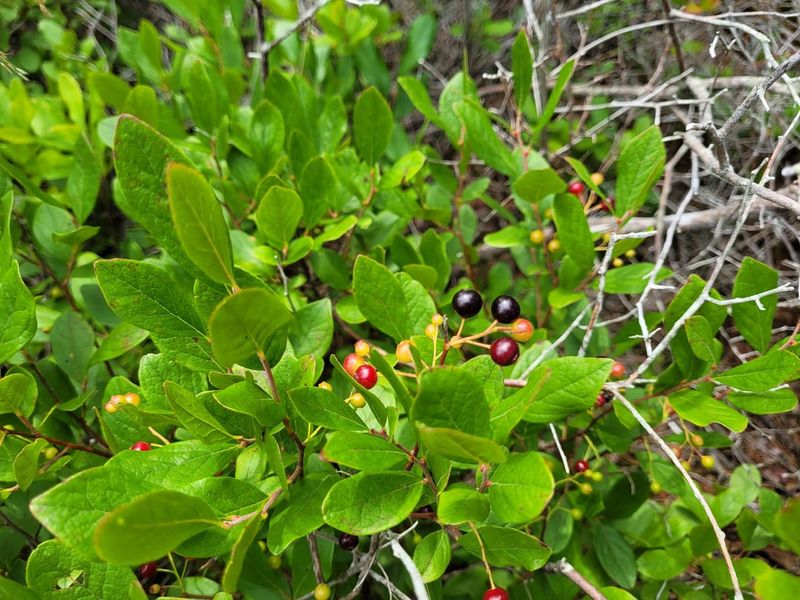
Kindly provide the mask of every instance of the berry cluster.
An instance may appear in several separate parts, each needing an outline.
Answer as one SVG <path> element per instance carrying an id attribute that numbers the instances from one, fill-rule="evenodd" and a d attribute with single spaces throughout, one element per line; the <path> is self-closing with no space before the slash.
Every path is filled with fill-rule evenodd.
<path id="1" fill-rule="evenodd" d="M 344 358 L 343 367 L 345 370 L 358 384 L 367 389 L 373 388 L 377 383 L 377 373 L 375 368 L 370 364 L 366 360 L 371 351 L 371 347 L 369 343 L 363 340 L 359 340 L 355 345 L 355 352 L 351 353 Z"/>
<path id="2" fill-rule="evenodd" d="M 465 343 L 488 348 L 493 361 L 500 366 L 507 366 L 513 364 L 519 358 L 520 352 L 518 342 L 527 342 L 533 336 L 534 330 L 532 323 L 526 319 L 520 317 L 521 309 L 516 299 L 507 295 L 500 295 L 493 301 L 490 308 L 494 321 L 485 331 L 473 336 L 461 337 L 463 322 L 456 335 L 449 340 L 448 345 L 452 347 L 458 347 Z M 483 307 L 483 300 L 477 291 L 469 289 L 464 289 L 455 294 L 452 301 L 452 309 L 465 320 L 477 315 Z M 479 343 L 475 340 L 498 331 L 509 335 L 495 340 L 489 345 Z"/>
<path id="3" fill-rule="evenodd" d="M 139 406 L 140 402 L 140 398 L 138 394 L 131 392 L 123 394 L 116 394 L 111 396 L 109 400 L 105 403 L 104 408 L 108 413 L 113 413 L 117 411 L 120 405 L 129 404 L 127 405 Z"/>

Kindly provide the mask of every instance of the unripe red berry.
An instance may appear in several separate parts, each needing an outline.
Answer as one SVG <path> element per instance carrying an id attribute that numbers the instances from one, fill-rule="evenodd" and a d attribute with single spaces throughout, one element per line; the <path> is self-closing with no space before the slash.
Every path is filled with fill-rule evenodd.
<path id="1" fill-rule="evenodd" d="M 363 364 L 355 371 L 354 380 L 367 389 L 373 388 L 377 382 L 377 373 L 374 367 L 369 364 Z"/>
<path id="2" fill-rule="evenodd" d="M 597 397 L 594 406 L 599 408 L 606 404 L 606 399 L 603 393 L 599 393 Z"/>
<path id="3" fill-rule="evenodd" d="M 131 446 L 131 450 L 138 451 L 147 451 L 151 450 L 151 445 L 148 443 L 144 441 L 138 441 Z"/>
<path id="4" fill-rule="evenodd" d="M 493 588 L 486 591 L 483 596 L 483 600 L 508 600 L 509 596 L 505 589 L 501 588 Z"/>
<path id="5" fill-rule="evenodd" d="M 412 343 L 408 340 L 403 340 L 397 345 L 395 354 L 398 361 L 405 363 L 413 363 L 413 355 L 410 348 Z"/>
<path id="6" fill-rule="evenodd" d="M 534 332 L 534 328 L 532 324 L 528 319 L 521 318 L 514 321 L 511 326 L 511 338 L 518 342 L 524 343 L 530 340 Z"/>
<path id="7" fill-rule="evenodd" d="M 585 190 L 585 186 L 583 182 L 579 181 L 571 182 L 567 188 L 567 192 L 576 196 L 580 196 Z"/>
<path id="8" fill-rule="evenodd" d="M 354 348 L 357 355 L 361 357 L 365 357 L 368 356 L 371 350 L 370 344 L 364 340 L 358 340 L 355 344 Z"/>
<path id="9" fill-rule="evenodd" d="M 139 576 L 143 579 L 147 579 L 153 577 L 157 572 L 158 568 L 156 562 L 150 562 L 140 566 L 138 570 Z"/>
<path id="10" fill-rule="evenodd" d="M 580 459 L 582 460 L 578 460 L 575 464 L 575 471 L 578 473 L 582 473 L 586 472 L 589 468 L 589 464 L 586 460 Z"/>
<path id="11" fill-rule="evenodd" d="M 500 366 L 507 366 L 512 364 L 519 358 L 519 346 L 512 338 L 500 338 L 492 343 L 490 347 L 490 354 L 493 361 Z"/>
<path id="12" fill-rule="evenodd" d="M 625 375 L 626 369 L 623 364 L 619 362 L 615 362 L 612 366 L 611 371 L 611 376 L 618 379 Z"/>
<path id="13" fill-rule="evenodd" d="M 342 364 L 342 365 L 345 370 L 349 375 L 354 376 L 355 372 L 360 366 L 366 364 L 363 358 L 354 353 L 351 353 L 346 356 Z"/>

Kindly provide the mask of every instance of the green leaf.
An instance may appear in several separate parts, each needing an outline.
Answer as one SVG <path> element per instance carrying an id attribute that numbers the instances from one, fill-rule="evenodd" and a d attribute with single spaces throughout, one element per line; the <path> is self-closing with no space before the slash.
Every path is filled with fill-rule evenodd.
<path id="1" fill-rule="evenodd" d="M 439 580 L 446 570 L 450 562 L 451 554 L 449 535 L 445 531 L 441 530 L 429 534 L 423 538 L 414 551 L 413 560 L 422 578 L 423 582 L 430 583 Z"/>
<path id="2" fill-rule="evenodd" d="M 0 414 L 15 414 L 30 418 L 34 410 L 38 391 L 36 381 L 31 374 L 26 371 L 21 371 L 17 372 L 12 372 L 8 374 L 0 380 Z"/>
<path id="3" fill-rule="evenodd" d="M 601 198 L 605 198 L 605 195 L 600 187 L 595 184 L 587 167 L 578 159 L 570 157 L 565 157 L 565 159 L 573 169 L 578 176 L 580 180 L 584 183 Z M 622 247 L 627 243 L 641 243 L 642 240 L 621 240 L 615 245 L 614 256 L 618 256 L 624 253 L 625 249 Z M 620 248 L 622 252 L 617 253 Z"/>
<path id="4" fill-rule="evenodd" d="M 732 392 L 728 394 L 727 399 L 733 406 L 751 413 L 760 415 L 767 414 L 774 414 L 786 412 L 790 412 L 798 403 L 798 399 L 794 392 L 789 388 L 783 388 L 783 389 L 754 393 Z"/>
<path id="5" fill-rule="evenodd" d="M 539 452 L 528 452 L 527 453 L 511 454 L 506 462 L 496 468 L 490 478 L 492 483 L 488 492 L 493 514 L 502 521 L 513 524 L 527 523 L 539 516 L 552 498 L 555 486 L 552 474 Z"/>
<path id="6" fill-rule="evenodd" d="M 220 204 L 210 186 L 205 179 L 197 170 L 178 163 L 172 163 L 167 166 L 167 188 L 172 218 L 177 236 L 187 255 L 210 279 L 218 283 L 235 286 L 236 282 L 233 275 L 233 265 L 231 243 L 227 227 Z"/>
<path id="7" fill-rule="evenodd" d="M 224 570 L 221 583 L 224 590 L 232 595 L 238 590 L 239 582 L 244 567 L 244 563 L 247 552 L 259 533 L 264 522 L 264 518 L 259 511 L 251 518 L 242 532 L 231 551 L 231 553 Z"/>
<path id="8" fill-rule="evenodd" d="M 487 438 L 464 433 L 453 429 L 429 427 L 421 424 L 417 424 L 417 430 L 420 440 L 429 451 L 442 457 L 461 462 L 476 464 L 487 463 L 491 464 L 504 462 L 506 458 L 506 449 Z"/>
<path id="9" fill-rule="evenodd" d="M 322 454 L 326 460 L 361 471 L 383 471 L 402 466 L 408 462 L 409 458 L 404 452 L 383 438 L 373 435 L 343 431 L 336 431 L 329 435 Z"/>
<path id="10" fill-rule="evenodd" d="M 617 163 L 616 200 L 614 206 L 615 215 L 622 216 L 628 213 L 632 215 L 637 213 L 644 203 L 651 188 L 660 178 L 664 170 L 666 153 L 661 133 L 657 125 L 653 125 L 630 141 L 621 152 Z"/>
<path id="11" fill-rule="evenodd" d="M 330 490 L 322 506 L 323 518 L 327 524 L 339 530 L 355 535 L 370 535 L 384 531 L 402 522 L 412 511 L 417 504 L 422 494 L 423 484 L 419 476 L 404 472 L 387 472 L 383 473 L 360 473 L 336 483 Z"/>
<path id="12" fill-rule="evenodd" d="M 262 173 L 267 173 L 276 165 L 283 153 L 285 137 L 285 127 L 283 118 L 280 111 L 267 100 L 262 100 L 254 111 L 250 127 L 249 138 L 251 142 L 252 156 L 259 166 Z"/>
<path id="13" fill-rule="evenodd" d="M 782 600 L 795 597 L 800 593 L 800 577 L 799 577 L 778 569 L 770 569 L 769 571 L 756 577 L 755 587 L 755 591 L 759 600 Z"/>
<path id="14" fill-rule="evenodd" d="M 392 388 L 398 401 L 407 414 L 410 412 L 413 399 L 407 388 L 395 371 L 392 365 L 379 353 L 372 353 L 370 358 L 371 362 L 378 372 L 384 376 Z"/>
<path id="15" fill-rule="evenodd" d="M 380 182 L 380 189 L 384 190 L 396 187 L 409 182 L 420 170 L 424 166 L 426 159 L 425 155 L 419 150 L 414 150 L 398 159 L 396 163 L 382 175 Z"/>
<path id="16" fill-rule="evenodd" d="M 327 354 L 333 339 L 334 330 L 332 306 L 330 299 L 326 298 L 307 304 L 295 312 L 295 317 L 289 328 L 289 339 L 295 352 L 298 356 L 311 355 L 321 359 Z"/>
<path id="17" fill-rule="evenodd" d="M 636 582 L 637 571 L 635 555 L 630 545 L 616 528 L 603 524 L 599 524 L 594 528 L 592 538 L 596 557 L 605 571 L 611 579 L 624 588 L 631 588 Z"/>
<path id="18" fill-rule="evenodd" d="M 800 554 L 800 498 L 792 498 L 787 501 L 785 505 L 774 517 L 774 526 L 775 532 L 789 547 L 794 552 Z"/>
<path id="19" fill-rule="evenodd" d="M 149 493 L 117 508 L 100 519 L 93 535 L 96 551 L 101 558 L 113 564 L 139 565 L 162 557 L 186 540 L 200 532 L 213 527 L 221 527 L 221 524 L 208 504 L 199 498 L 171 490 L 161 490 Z"/>
<path id="20" fill-rule="evenodd" d="M 521 198 L 525 201 L 534 204 L 538 204 L 544 198 L 552 194 L 558 194 L 566 191 L 566 183 L 559 177 L 555 171 L 549 168 L 534 170 L 528 170 L 515 180 L 512 186 L 513 191 Z"/>
<path id="21" fill-rule="evenodd" d="M 458 525 L 469 522 L 482 523 L 488 518 L 491 509 L 488 495 L 467 487 L 453 487 L 439 494 L 437 505 L 437 518 L 441 523 L 451 525 Z"/>
<path id="22" fill-rule="evenodd" d="M 651 273 L 655 265 L 645 262 L 641 263 L 630 264 L 614 268 L 607 272 L 605 290 L 609 294 L 638 294 L 644 291 Z M 672 271 L 662 267 L 658 272 L 655 278 L 656 283 L 660 282 L 672 275 Z M 595 280 L 593 287 L 597 288 L 597 283 Z"/>
<path id="23" fill-rule="evenodd" d="M 138 496 L 159 488 L 156 484 L 119 469 L 103 467 L 85 470 L 46 491 L 33 499 L 30 505 L 31 512 L 48 530 L 82 555 L 88 557 L 94 557 L 94 547 L 92 543 L 92 534 L 99 519 L 109 512 Z"/>
<path id="24" fill-rule="evenodd" d="M 218 472 L 229 466 L 241 449 L 238 445 L 229 443 L 208 445 L 196 439 L 173 443 L 160 447 L 155 447 L 147 452 L 126 451 L 117 454 L 106 463 L 107 471 L 114 470 L 114 477 L 110 477 L 114 485 L 124 488 L 115 477 L 119 475 L 138 478 L 161 487 L 181 489 L 199 480 L 212 477 Z M 102 491 L 103 484 L 98 483 L 95 489 Z M 116 503 L 122 504 L 125 500 Z"/>
<path id="25" fill-rule="evenodd" d="M 514 98 L 517 109 L 521 111 L 526 100 L 530 97 L 531 93 L 533 70 L 533 60 L 529 43 L 525 30 L 521 28 L 516 37 L 511 49 L 512 69 L 514 85 Z"/>
<path id="26" fill-rule="evenodd" d="M 534 537 L 514 529 L 488 525 L 479 529 L 478 533 L 485 547 L 488 564 L 498 568 L 509 567 L 521 567 L 530 571 L 534 571 L 545 565 L 551 554 L 550 550 Z M 459 542 L 462 547 L 474 556 L 481 558 L 482 552 L 477 538 L 474 532 L 470 532 L 460 538 Z"/>
<path id="27" fill-rule="evenodd" d="M 199 439 L 208 444 L 219 443 L 231 440 L 234 436 L 227 432 L 224 427 L 205 407 L 192 392 L 173 382 L 168 381 L 164 383 L 164 390 L 172 410 L 183 426 Z"/>
<path id="28" fill-rule="evenodd" d="M 488 112 L 482 107 L 472 100 L 465 100 L 453 104 L 453 110 L 466 130 L 468 141 L 475 155 L 499 172 L 510 177 L 515 176 L 519 170 L 519 166 L 508 148 L 495 133 Z"/>
<path id="29" fill-rule="evenodd" d="M 299 179 L 299 187 L 303 205 L 303 221 L 307 230 L 319 224 L 320 219 L 330 210 L 337 210 L 341 208 L 341 188 L 335 172 L 328 158 L 321 156 L 310 159 L 303 169 Z"/>
<path id="30" fill-rule="evenodd" d="M 714 380 L 721 384 L 730 386 L 740 391 L 757 392 L 767 391 L 791 379 L 796 371 L 800 368 L 800 359 L 792 353 L 785 350 L 776 350 L 730 369 L 720 374 L 714 375 Z"/>
<path id="31" fill-rule="evenodd" d="M 70 208 L 81 225 L 93 211 L 100 188 L 102 173 L 101 166 L 86 136 L 80 135 L 73 150 L 74 160 L 72 169 L 67 180 L 66 190 Z"/>
<path id="32" fill-rule="evenodd" d="M 94 349 L 95 335 L 94 329 L 77 313 L 72 311 L 66 311 L 54 323 L 51 332 L 50 339 L 52 352 L 58 365 L 75 381 L 82 382 L 87 372 Z"/>
<path id="33" fill-rule="evenodd" d="M 196 309 L 190 297 L 181 290 L 167 272 L 160 268 L 148 263 L 124 259 L 95 261 L 95 272 L 101 289 L 110 308 L 120 317 L 131 324 L 154 333 L 172 337 L 205 337 L 204 328 Z"/>
<path id="34" fill-rule="evenodd" d="M 761 309 L 755 301 L 731 305 L 731 313 L 737 329 L 752 347 L 763 353 L 768 347 L 771 339 L 773 322 L 778 300 L 777 294 L 771 294 L 760 299 Z M 740 298 L 752 296 L 778 287 L 778 272 L 763 263 L 750 257 L 745 257 L 734 281 L 732 298 Z"/>
<path id="35" fill-rule="evenodd" d="M 409 98 L 414 107 L 429 121 L 444 130 L 443 122 L 430 98 L 430 97 L 422 81 L 412 76 L 402 76 L 397 79 L 400 86 Z"/>
<path id="36" fill-rule="evenodd" d="M 260 425 L 267 427 L 272 427 L 280 423 L 284 415 L 284 408 L 274 400 L 260 387 L 252 381 L 244 380 L 233 384 L 221 390 L 213 392 L 213 396 L 220 405 L 231 411 L 251 416 L 257 420 Z"/>
<path id="37" fill-rule="evenodd" d="M 420 378 L 419 391 L 412 407 L 411 421 L 430 427 L 453 429 L 471 435 L 486 437 L 490 434 L 489 417 L 489 408 L 485 398 L 481 382 L 467 369 L 456 367 L 443 367 L 423 372 Z"/>
<path id="38" fill-rule="evenodd" d="M 256 220 L 259 230 L 272 247 L 283 252 L 284 257 L 288 251 L 290 242 L 294 237 L 298 225 L 303 215 L 303 203 L 297 193 L 290 189 L 278 186 L 272 186 L 260 201 L 256 216 Z"/>
<path id="39" fill-rule="evenodd" d="M 360 255 L 355 262 L 353 280 L 353 287 L 355 300 L 361 313 L 370 321 L 371 325 L 398 341 L 408 337 L 407 310 L 401 285 L 398 281 L 386 267 L 366 256 Z"/>
<path id="40" fill-rule="evenodd" d="M 147 596 L 133 572 L 127 567 L 88 560 L 60 541 L 56 540 L 48 540 L 38 545 L 29 557 L 26 572 L 26 579 L 32 596 L 44 600 L 53 600 L 67 598 L 78 600 L 89 600 L 97 598 L 112 598 L 120 600 L 146 600 Z M 28 596 L 15 594 L 6 597 L 18 600 L 29 600 Z M 0 596 L 4 586 L 0 585 Z"/>
<path id="41" fill-rule="evenodd" d="M 11 227 L 11 216 L 13 211 L 14 199 L 14 194 L 12 189 L 5 193 L 0 193 L 0 275 L 6 273 L 11 263 L 15 241 Z"/>
<path id="42" fill-rule="evenodd" d="M 32 589 L 22 585 L 4 577 L 0 577 L 0 595 L 10 599 L 19 600 L 42 600 L 42 596 L 38 594 Z M 52 585 L 50 588 L 44 591 L 49 593 L 56 585 Z M 35 578 L 44 579 L 43 576 L 37 573 Z M 28 564 L 30 564 L 31 557 L 29 557 Z M 45 544 L 39 544 L 39 548 Z M 37 584 L 32 582 L 33 586 Z"/>
<path id="43" fill-rule="evenodd" d="M 246 360 L 256 354 L 264 352 L 271 337 L 275 332 L 292 319 L 292 314 L 285 306 L 282 300 L 273 292 L 264 288 L 248 288 L 225 298 L 214 310 L 209 320 L 209 332 L 215 357 L 226 367 Z"/>
<path id="44" fill-rule="evenodd" d="M 398 73 L 405 73 L 416 68 L 420 61 L 427 57 L 432 47 L 436 37 L 437 27 L 437 21 L 435 15 L 428 13 L 423 13 L 416 17 L 409 28 L 407 45 L 397 68 Z"/>
<path id="45" fill-rule="evenodd" d="M 314 387 L 303 387 L 289 391 L 289 399 L 293 408 L 303 419 L 312 424 L 335 430 L 360 432 L 365 430 L 366 426 L 354 410 L 343 400 L 330 391 Z"/>
<path id="46" fill-rule="evenodd" d="M 360 96 L 355 106 L 353 114 L 353 131 L 356 148 L 364 161 L 370 165 L 374 165 L 381 158 L 389 144 L 393 123 L 393 117 L 391 109 L 386 101 L 377 89 L 369 86 Z"/>
<path id="47" fill-rule="evenodd" d="M 291 500 L 283 509 L 272 517 L 269 524 L 267 543 L 270 550 L 273 554 L 281 554 L 293 542 L 311 533 L 324 525 L 322 510 L 322 504 L 331 488 L 338 482 L 338 477 L 329 473 L 318 472 L 309 474 L 297 483 L 291 486 Z"/>
<path id="48" fill-rule="evenodd" d="M 124 322 L 115 327 L 101 343 L 99 348 L 93 353 L 90 363 L 92 365 L 101 363 L 121 356 L 130 351 L 146 339 L 149 335 L 147 331 L 130 324 Z"/>
<path id="49" fill-rule="evenodd" d="M 213 71 L 209 71 L 201 61 L 193 61 L 185 70 L 186 86 L 186 96 L 192 110 L 192 117 L 196 125 L 209 134 L 215 131 L 222 117 L 227 110 L 229 101 L 227 92 L 218 74 Z"/>
<path id="50" fill-rule="evenodd" d="M 491 247 L 500 248 L 511 248 L 526 245 L 529 239 L 529 232 L 527 228 L 520 225 L 510 225 L 499 230 L 486 234 L 483 239 L 484 243 Z"/>
<path id="51" fill-rule="evenodd" d="M 171 163 L 189 164 L 188 159 L 166 138 L 140 120 L 124 114 L 118 121 L 115 134 L 114 161 L 117 178 L 122 194 L 115 194 L 115 201 L 126 215 L 144 227 L 167 253 L 195 273 L 196 269 L 183 250 L 175 231 L 169 209 L 165 185 L 167 166 Z"/>
<path id="52" fill-rule="evenodd" d="M 0 363 L 6 362 L 29 342 L 35 334 L 37 326 L 36 311 L 34 300 L 21 278 L 18 263 L 13 261 L 10 267 L 0 279 L 0 304 L 3 308 L 0 320 Z"/>
<path id="53" fill-rule="evenodd" d="M 718 423 L 737 433 L 742 431 L 747 427 L 748 421 L 746 417 L 730 407 L 722 401 L 715 398 L 705 391 L 699 390 L 684 390 L 670 395 L 669 400 L 670 404 L 682 418 L 696 425 L 707 426 L 714 422 Z"/>
<path id="54" fill-rule="evenodd" d="M 535 139 L 538 139 L 544 129 L 550 122 L 560 101 L 562 95 L 574 72 L 576 65 L 576 61 L 572 59 L 563 64 L 555 83 L 550 93 L 546 104 L 541 115 L 537 121 L 533 131 Z"/>
<path id="55" fill-rule="evenodd" d="M 714 335 L 708 322 L 705 318 L 699 315 L 694 315 L 687 320 L 685 324 L 686 334 L 693 353 L 702 360 L 709 362 L 717 361 L 717 355 L 714 343 Z"/>
<path id="56" fill-rule="evenodd" d="M 571 194 L 560 194 L 555 197 L 554 206 L 554 217 L 559 238 L 567 255 L 571 258 L 573 262 L 585 271 L 590 270 L 593 266 L 595 255 L 594 243 L 583 208 L 581 201 L 575 196 Z"/>
<path id="57" fill-rule="evenodd" d="M 18 454 L 14 460 L 13 467 L 14 473 L 17 483 L 22 491 L 27 491 L 38 475 L 38 461 L 41 450 L 47 445 L 46 440 L 38 439 L 33 442 L 25 446 Z"/>
<path id="58" fill-rule="evenodd" d="M 503 441 L 523 418 L 531 405 L 537 398 L 550 375 L 550 369 L 536 369 L 528 378 L 524 387 L 500 400 L 498 404 L 491 409 L 490 422 L 493 433 L 493 439 L 497 441 Z"/>
<path id="59" fill-rule="evenodd" d="M 606 380 L 608 379 L 613 361 L 607 359 L 568 357 L 562 357 L 549 360 L 535 369 L 531 375 L 534 380 L 544 376 L 543 371 L 550 371 L 549 376 L 536 396 L 535 400 L 525 415 L 524 420 L 537 423 L 547 423 L 559 420 L 569 415 L 592 407 Z"/>

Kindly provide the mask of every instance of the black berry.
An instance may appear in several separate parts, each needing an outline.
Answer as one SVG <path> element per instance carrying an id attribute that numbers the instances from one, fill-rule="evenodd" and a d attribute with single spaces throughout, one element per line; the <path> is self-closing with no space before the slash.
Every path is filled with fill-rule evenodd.
<path id="1" fill-rule="evenodd" d="M 492 343 L 490 349 L 491 358 L 497 365 L 506 366 L 513 364 L 519 356 L 519 347 L 516 341 L 510 338 L 500 338 Z"/>
<path id="2" fill-rule="evenodd" d="M 359 538 L 357 536 L 345 533 L 341 533 L 339 536 L 338 541 L 340 547 L 345 550 L 351 551 L 358 547 L 359 542 Z"/>
<path id="3" fill-rule="evenodd" d="M 463 318 L 471 318 L 479 313 L 483 305 L 483 301 L 479 293 L 470 289 L 464 289 L 455 294 L 452 301 L 452 307 L 457 314 Z"/>
<path id="4" fill-rule="evenodd" d="M 496 298 L 492 304 L 491 311 L 494 319 L 501 323 L 506 324 L 512 323 L 514 321 L 519 317 L 521 312 L 519 303 L 512 297 L 507 295 L 501 295 Z"/>

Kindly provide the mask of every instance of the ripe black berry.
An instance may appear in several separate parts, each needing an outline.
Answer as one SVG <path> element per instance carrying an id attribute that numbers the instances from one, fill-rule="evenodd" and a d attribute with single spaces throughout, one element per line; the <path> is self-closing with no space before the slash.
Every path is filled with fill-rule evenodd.
<path id="1" fill-rule="evenodd" d="M 345 533 L 341 533 L 339 536 L 338 541 L 340 547 L 345 550 L 351 551 L 358 547 L 359 542 L 359 538 L 357 536 Z"/>
<path id="2" fill-rule="evenodd" d="M 501 366 L 507 366 L 513 364 L 519 356 L 519 347 L 517 343 L 510 338 L 500 338 L 492 343 L 490 349 L 491 359 L 497 364 Z"/>
<path id="3" fill-rule="evenodd" d="M 456 293 L 452 300 L 452 307 L 457 314 L 463 318 L 471 318 L 479 313 L 483 305 L 483 301 L 479 293 L 470 289 L 464 289 Z"/>
<path id="4" fill-rule="evenodd" d="M 519 303 L 512 297 L 507 295 L 501 295 L 496 298 L 492 304 L 491 311 L 494 319 L 501 323 L 506 324 L 512 323 L 514 321 L 519 317 L 521 312 Z"/>
<path id="5" fill-rule="evenodd" d="M 139 574 L 142 579 L 147 579 L 152 577 L 157 574 L 158 567 L 155 562 L 150 562 L 140 566 L 138 570 Z"/>

